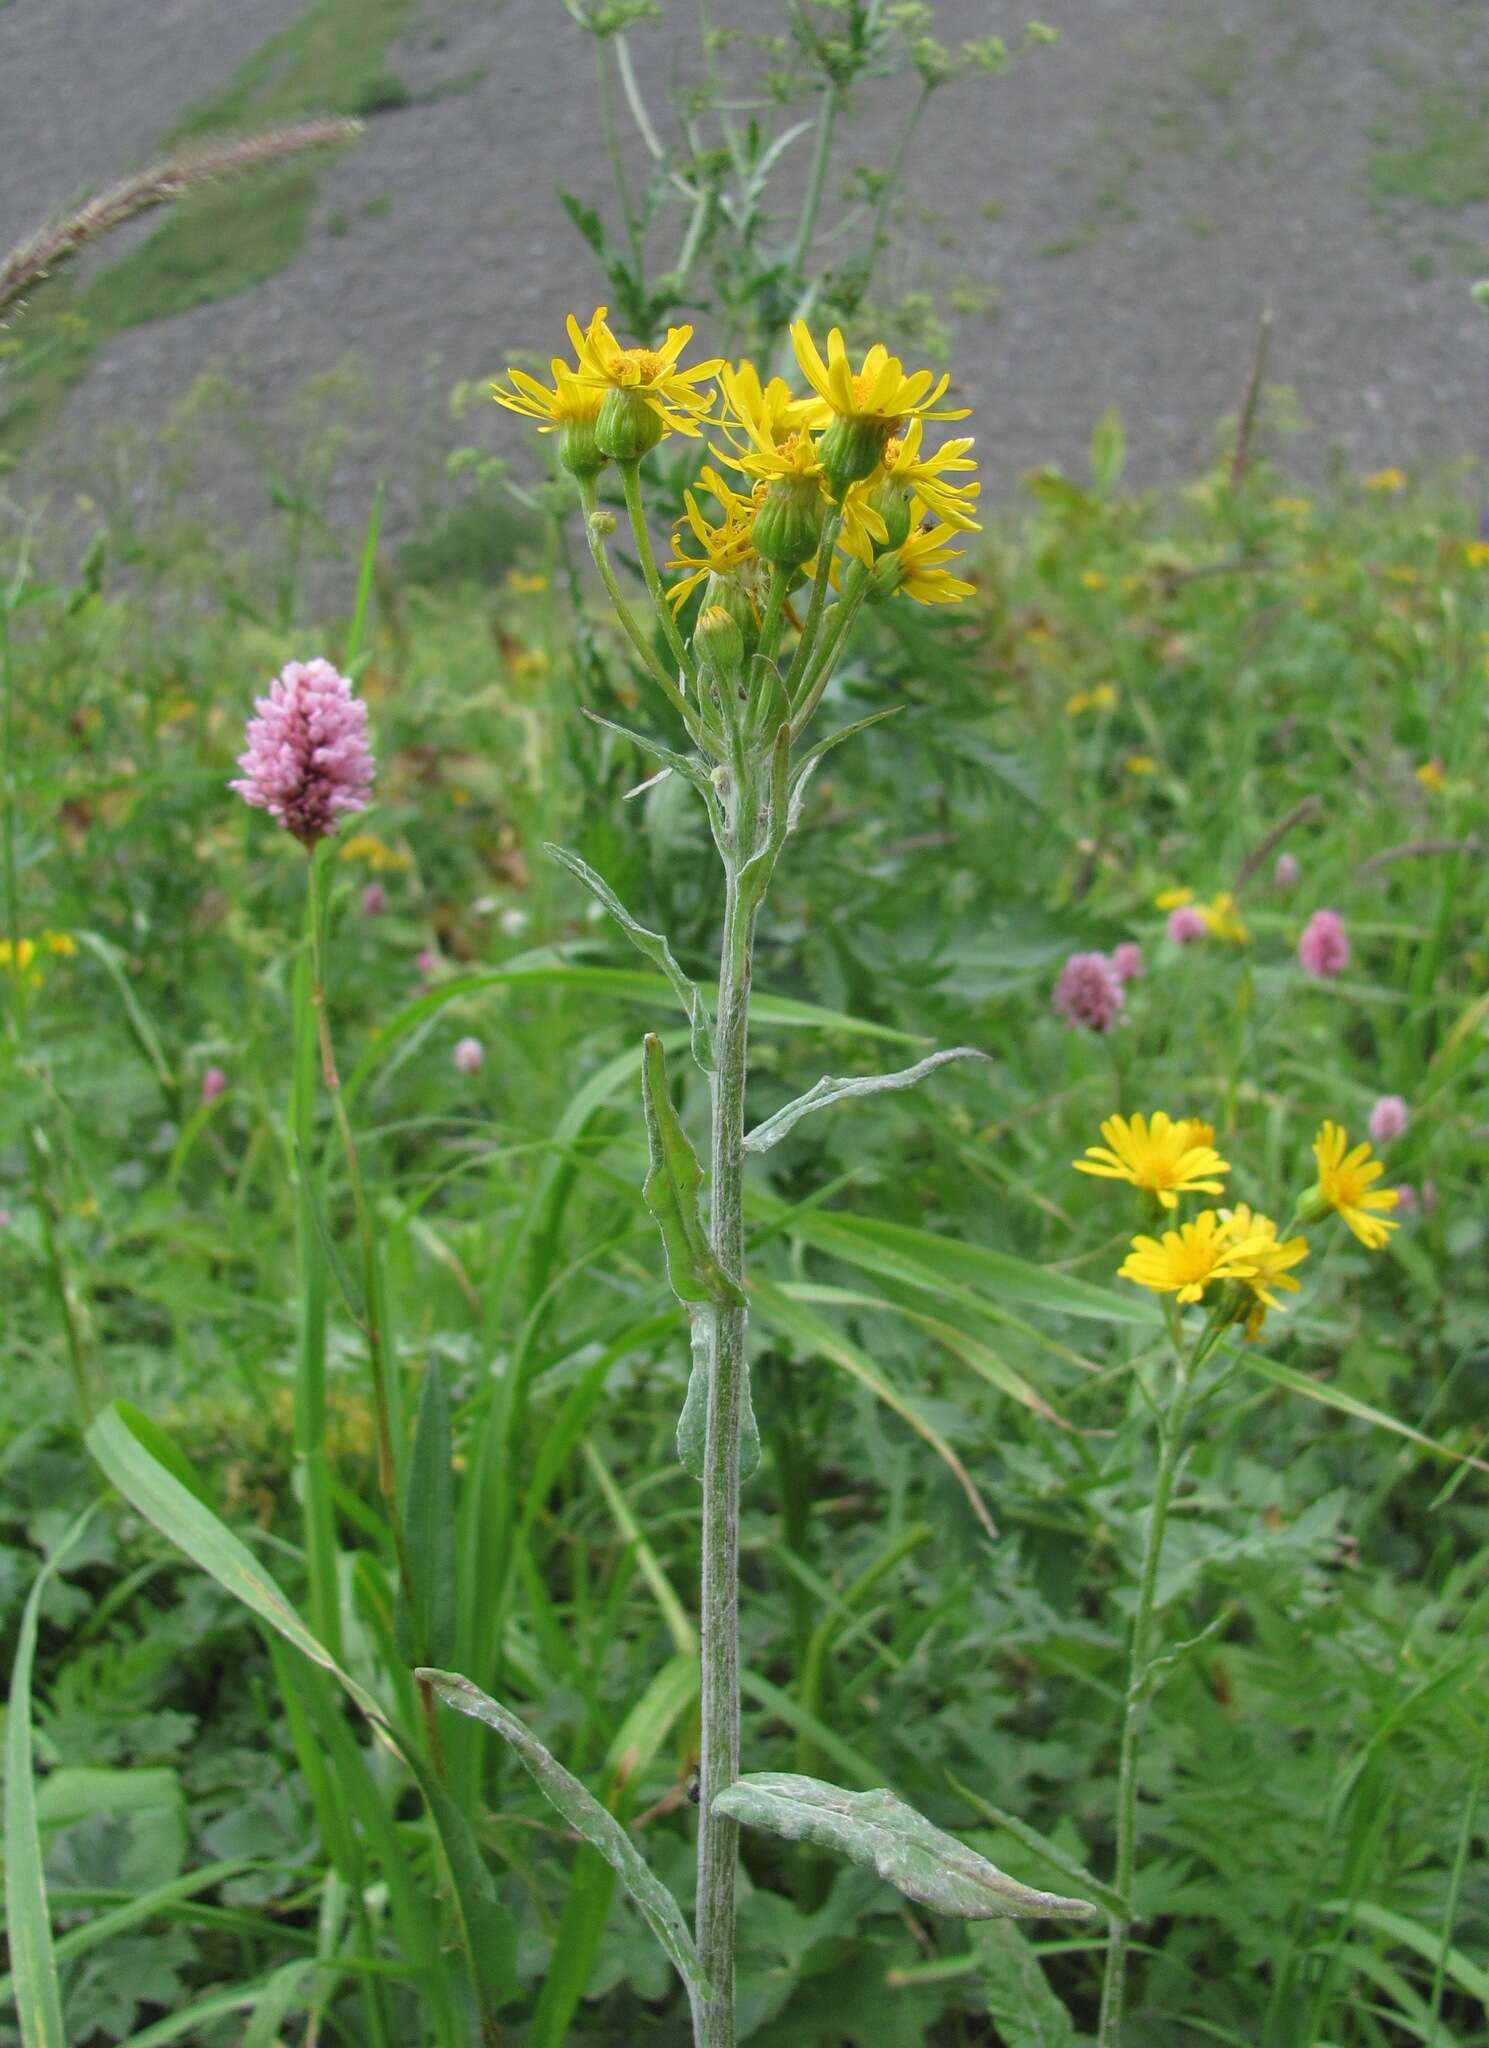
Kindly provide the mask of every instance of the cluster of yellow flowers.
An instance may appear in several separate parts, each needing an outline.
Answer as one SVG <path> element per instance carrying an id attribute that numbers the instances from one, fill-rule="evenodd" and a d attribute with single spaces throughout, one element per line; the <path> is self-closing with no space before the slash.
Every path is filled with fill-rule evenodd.
<path id="1" fill-rule="evenodd" d="M 830 331 L 824 358 L 803 321 L 793 327 L 790 340 L 808 391 L 798 395 L 781 376 L 763 380 L 754 364 L 713 359 L 682 366 L 692 328 L 672 327 L 660 348 L 622 347 L 599 308 L 585 329 L 568 317 L 574 360 L 552 359 L 550 386 L 515 368 L 492 391 L 499 403 L 560 434 L 560 460 L 581 482 L 594 480 L 607 461 L 633 465 L 668 434 L 697 438 L 716 427 L 720 438 L 707 444 L 716 464 L 703 467 L 697 485 L 714 503 L 706 510 L 696 490 L 685 493 L 686 516 L 673 536 L 671 603 L 676 610 L 703 584 L 705 604 L 747 605 L 758 620 L 773 576 L 814 575 L 820 549 L 829 547 L 832 578 L 853 574 L 869 598 L 903 594 L 923 604 L 952 602 L 971 594 L 974 585 L 950 573 L 956 534 L 978 530 L 971 438 L 953 438 L 931 452 L 923 446 L 926 422 L 965 418 L 966 410 L 943 405 L 949 377 L 913 371 L 876 343 L 853 368 L 840 329 Z"/>
<path id="2" fill-rule="evenodd" d="M 73 957 L 77 951 L 76 941 L 68 933 L 44 931 L 35 938 L 21 936 L 12 947 L 10 939 L 0 939 L 0 971 L 25 977 L 33 987 L 40 987 L 43 977 L 37 960 L 43 953 L 61 957 Z"/>
<path id="3" fill-rule="evenodd" d="M 1231 1284 L 1221 1307 L 1227 1321 L 1246 1320 L 1247 1336 L 1259 1336 L 1268 1308 L 1283 1308 L 1276 1291 L 1297 1292 L 1300 1284 L 1291 1271 L 1309 1255 L 1305 1236 L 1285 1237 L 1273 1220 L 1241 1203 L 1231 1208 L 1207 1209 L 1159 1237 L 1136 1235 L 1119 1275 L 1158 1293 L 1173 1293 L 1181 1304 L 1200 1302 L 1209 1287 Z M 1229 1165 L 1215 1150 L 1213 1128 L 1196 1118 L 1174 1119 L 1161 1110 L 1150 1118 L 1113 1116 L 1100 1125 L 1105 1146 L 1091 1147 L 1074 1168 L 1094 1176 L 1125 1181 L 1149 1198 L 1158 1211 L 1175 1211 L 1181 1195 L 1221 1195 Z M 1383 1248 L 1396 1224 L 1384 1215 L 1398 1204 L 1398 1191 L 1374 1186 L 1385 1170 L 1365 1142 L 1350 1150 L 1344 1128 L 1326 1120 L 1313 1144 L 1318 1179 L 1298 1203 L 1297 1222 L 1309 1223 L 1335 1212 L 1367 1250 Z"/>

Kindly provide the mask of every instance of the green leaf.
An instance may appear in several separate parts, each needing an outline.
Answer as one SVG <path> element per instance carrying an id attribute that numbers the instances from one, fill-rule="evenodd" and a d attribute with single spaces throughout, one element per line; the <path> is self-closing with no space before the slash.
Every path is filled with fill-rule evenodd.
<path id="1" fill-rule="evenodd" d="M 694 1943 L 675 1898 L 648 1867 L 625 1830 L 596 1798 L 555 1760 L 540 1741 L 520 1720 L 460 1675 L 422 1668 L 415 1676 L 430 1685 L 446 1705 L 481 1722 L 498 1732 L 515 1750 L 541 1790 L 568 1823 L 605 1858 L 618 1875 L 693 1996 L 701 1995 L 702 1983 Z"/>
<path id="2" fill-rule="evenodd" d="M 1459 1452 L 1417 1430 L 1412 1426 L 1326 1382 L 1313 1379 L 1247 1346 L 1241 1356 L 1249 1369 L 1275 1384 L 1357 1419 L 1400 1436 L 1435 1455 L 1471 1466 L 1480 1471 L 1489 1471 L 1489 1463 L 1465 1452 Z"/>
<path id="3" fill-rule="evenodd" d="M 33 1764 L 31 1685 L 41 1601 L 47 1585 L 83 1531 L 95 1510 L 92 1506 L 71 1526 L 37 1575 L 23 1612 L 11 1677 L 5 1734 L 5 1782 L 4 1811 L 6 1916 L 13 1987 L 23 2048 L 67 2048 L 61 2005 L 39 1831 Z"/>
<path id="4" fill-rule="evenodd" d="M 1013 1880 L 975 1852 L 936 1827 L 886 1788 L 854 1793 L 817 1779 L 785 1773 L 756 1773 L 740 1778 L 717 1797 L 715 1807 L 745 1825 L 835 1850 L 856 1864 L 872 1868 L 906 1897 L 942 1913 L 971 1920 L 1013 1917 L 1085 1917 L 1094 1910 L 1088 1903 L 1032 1889 Z"/>
<path id="5" fill-rule="evenodd" d="M 1076 2036 L 1070 2014 L 1049 1986 L 1038 1958 L 1023 1932 L 1009 1920 L 976 1927 L 970 1931 L 970 1943 L 978 1959 L 988 2017 L 994 2021 L 1005 2048 L 1075 2048 Z"/>
<path id="6" fill-rule="evenodd" d="M 669 1281 L 679 1301 L 744 1306 L 746 1297 L 737 1282 L 723 1271 L 709 1245 L 700 1216 L 698 1197 L 704 1180 L 701 1167 L 670 1098 L 662 1040 L 655 1034 L 647 1034 L 643 1046 L 642 1081 L 650 1165 L 642 1194 L 661 1231 Z"/>
<path id="7" fill-rule="evenodd" d="M 456 1578 L 455 1509 L 449 1404 L 438 1360 L 432 1357 L 425 1369 L 405 1493 L 404 1516 L 414 1613 L 399 1618 L 407 1627 L 415 1661 L 423 1662 L 451 1655 L 456 1621 Z"/>
<path id="8" fill-rule="evenodd" d="M 175 1084 L 157 1034 L 144 1011 L 130 982 L 118 950 L 99 934 L 79 929 L 74 934 L 78 943 L 102 965 L 118 993 L 139 1049 L 152 1070 L 163 1092 L 174 1103 Z"/>
<path id="9" fill-rule="evenodd" d="M 747 1152 L 760 1153 L 769 1149 L 785 1136 L 804 1115 L 843 1099 L 909 1089 L 936 1069 L 952 1061 L 970 1058 L 987 1060 L 989 1056 L 974 1047 L 959 1047 L 934 1053 L 912 1066 L 890 1074 L 842 1078 L 824 1077 L 745 1136 L 744 1147 Z"/>
<path id="10" fill-rule="evenodd" d="M 584 707 L 584 715 L 594 723 L 622 737 L 675 772 L 708 800 L 712 801 L 713 792 L 700 761 L 695 757 L 684 756 L 647 735 L 638 733 Z"/>
<path id="11" fill-rule="evenodd" d="M 1119 409 L 1113 404 L 1098 420 L 1091 436 L 1089 453 L 1093 480 L 1102 495 L 1109 495 L 1114 489 L 1125 467 L 1126 449 L 1125 430 Z"/>
<path id="12" fill-rule="evenodd" d="M 713 1072 L 712 1034 L 707 1007 L 698 989 L 678 965 L 666 937 L 639 924 L 598 873 L 574 853 L 545 840 L 543 849 L 587 888 L 643 955 L 661 968 L 690 1022 L 693 1058 L 705 1075 Z"/>
<path id="13" fill-rule="evenodd" d="M 990 1537 L 996 1537 L 996 1530 L 987 1508 L 959 1457 L 935 1427 L 922 1415 L 912 1399 L 898 1390 L 856 1345 L 827 1320 L 767 1282 L 758 1279 L 752 1283 L 751 1297 L 763 1320 L 785 1333 L 810 1354 L 816 1353 L 848 1372 L 900 1417 L 935 1450 L 955 1476 L 979 1522 Z"/>

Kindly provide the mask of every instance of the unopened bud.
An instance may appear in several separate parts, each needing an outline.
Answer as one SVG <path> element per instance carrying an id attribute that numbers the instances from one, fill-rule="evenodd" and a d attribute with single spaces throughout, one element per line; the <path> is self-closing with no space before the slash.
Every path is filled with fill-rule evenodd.
<path id="1" fill-rule="evenodd" d="M 772 485 L 755 517 L 751 535 L 757 555 L 771 565 L 795 570 L 817 553 L 825 512 L 825 504 L 815 481 L 782 481 Z"/>
<path id="2" fill-rule="evenodd" d="M 570 420 L 563 423 L 559 436 L 559 459 L 562 467 L 577 477 L 590 477 L 597 474 L 607 459 L 597 443 L 597 422 L 593 420 Z"/>
<path id="3" fill-rule="evenodd" d="M 708 665 L 725 676 L 732 676 L 741 668 L 745 653 L 744 637 L 731 613 L 720 605 L 710 605 L 701 612 L 693 636 L 694 648 Z"/>
<path id="4" fill-rule="evenodd" d="M 1332 1206 L 1319 1184 L 1315 1183 L 1300 1199 L 1297 1209 L 1297 1220 L 1300 1225 L 1316 1224 L 1329 1214 Z"/>
<path id="5" fill-rule="evenodd" d="M 617 519 L 613 513 L 605 510 L 598 510 L 589 515 L 588 524 L 589 534 L 596 539 L 602 539 L 614 533 L 617 527 Z"/>
<path id="6" fill-rule="evenodd" d="M 869 476 L 879 465 L 895 422 L 877 419 L 856 420 L 839 418 L 823 434 L 817 445 L 818 459 L 836 494 L 840 496 L 848 486 Z"/>
<path id="7" fill-rule="evenodd" d="M 703 591 L 702 612 L 718 607 L 725 611 L 739 629 L 747 653 L 753 652 L 758 639 L 758 620 L 754 604 L 743 588 L 729 577 L 711 573 Z"/>
<path id="8" fill-rule="evenodd" d="M 887 531 L 886 542 L 875 545 L 877 551 L 897 551 L 909 537 L 912 520 L 910 493 L 901 485 L 889 478 L 870 494 L 869 503 L 884 521 Z"/>
<path id="9" fill-rule="evenodd" d="M 663 434 L 663 422 L 636 387 L 610 388 L 602 402 L 595 430 L 596 446 L 601 454 L 622 461 L 637 461 L 657 445 Z"/>

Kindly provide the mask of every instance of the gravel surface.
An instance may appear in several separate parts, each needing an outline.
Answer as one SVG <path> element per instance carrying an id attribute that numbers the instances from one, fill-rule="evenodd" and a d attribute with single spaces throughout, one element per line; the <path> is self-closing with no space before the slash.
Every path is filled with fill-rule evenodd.
<path id="1" fill-rule="evenodd" d="M 1131 475 L 1142 484 L 1189 475 L 1212 446 L 1215 419 L 1236 406 L 1262 305 L 1276 315 L 1270 377 L 1293 390 L 1306 423 L 1288 458 L 1315 472 L 1336 455 L 1361 468 L 1483 453 L 1489 324 L 1466 291 L 1479 263 L 1489 272 L 1489 206 L 1443 215 L 1407 199 L 1372 211 L 1366 169 L 1382 133 L 1410 134 L 1426 97 L 1446 80 L 1485 75 L 1489 36 L 1482 9 L 1443 0 L 1210 0 L 1045 0 L 1063 43 L 1001 77 L 948 88 L 919 142 L 893 260 L 895 282 L 931 290 L 956 333 L 959 383 L 974 405 L 990 491 L 1008 493 L 1031 465 L 1051 460 L 1079 474 L 1091 425 L 1114 402 L 1127 420 Z M 295 264 L 251 293 L 130 331 L 109 344 L 67 406 L 50 478 L 84 475 L 100 429 L 127 420 L 150 434 L 205 367 L 225 367 L 267 418 L 283 420 L 301 381 L 355 353 L 369 368 L 378 400 L 349 436 L 334 477 L 336 521 L 359 529 L 374 479 L 387 477 L 392 528 L 405 531 L 432 490 L 446 449 L 464 439 L 509 451 L 515 438 L 493 407 L 452 424 L 447 399 L 453 382 L 498 370 L 513 353 L 557 349 L 563 313 L 604 296 L 599 275 L 554 196 L 560 184 L 603 206 L 606 184 L 587 45 L 554 0 L 428 0 L 389 65 L 416 93 L 482 73 L 449 95 L 375 116 L 363 143 L 325 173 L 310 238 Z M 16 0 L 0 9 L 0 232 L 16 235 L 84 185 L 146 160 L 171 120 L 300 9 L 294 0 Z M 882 162 L 905 87 L 871 87 L 847 132 L 854 158 Z M 941 0 L 942 34 L 1020 31 L 1024 9 Z M 659 107 L 670 48 L 665 29 L 638 33 L 634 51 Z M 775 0 L 720 0 L 716 13 L 749 28 L 779 22 Z M 255 488 L 229 471 L 216 485 L 226 510 Z M 686 0 L 663 0 L 684 48 L 694 19 Z M 995 301 L 983 312 L 955 312 L 979 286 Z"/>

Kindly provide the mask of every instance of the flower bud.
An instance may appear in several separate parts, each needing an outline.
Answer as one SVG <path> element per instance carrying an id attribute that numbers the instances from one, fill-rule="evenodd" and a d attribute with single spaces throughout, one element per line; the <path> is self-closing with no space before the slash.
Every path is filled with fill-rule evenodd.
<path id="1" fill-rule="evenodd" d="M 606 510 L 597 510 L 588 518 L 588 529 L 591 536 L 597 539 L 602 539 L 614 533 L 617 527 L 616 515 Z"/>
<path id="2" fill-rule="evenodd" d="M 912 522 L 911 500 L 910 493 L 901 485 L 888 478 L 870 494 L 869 503 L 884 521 L 888 536 L 884 544 L 875 543 L 875 553 L 899 550 L 909 536 Z"/>
<path id="3" fill-rule="evenodd" d="M 823 499 L 815 481 L 780 481 L 772 485 L 755 516 L 752 531 L 753 546 L 761 559 L 774 566 L 796 570 L 817 553 L 825 511 Z"/>
<path id="4" fill-rule="evenodd" d="M 660 442 L 664 430 L 661 419 L 636 387 L 616 387 L 606 391 L 595 427 L 595 443 L 600 454 L 622 461 L 637 461 Z"/>
<path id="5" fill-rule="evenodd" d="M 726 612 L 740 631 L 746 652 L 752 652 L 758 640 L 758 621 L 754 605 L 745 591 L 730 578 L 711 573 L 703 591 L 702 612 L 717 608 Z"/>
<path id="6" fill-rule="evenodd" d="M 878 467 L 894 423 L 888 420 L 837 418 L 817 442 L 817 457 L 838 497 L 851 484 L 867 477 Z"/>
<path id="7" fill-rule="evenodd" d="M 745 654 L 744 637 L 737 622 L 723 606 L 713 605 L 703 608 L 693 634 L 693 647 L 707 665 L 723 676 L 734 676 L 742 665 Z"/>
<path id="8" fill-rule="evenodd" d="M 895 594 L 899 587 L 901 579 L 900 559 L 897 551 L 886 551 L 879 554 L 864 586 L 864 601 L 874 604 L 883 602 Z"/>
<path id="9" fill-rule="evenodd" d="M 1297 1207 L 1297 1220 L 1300 1226 L 1319 1223 L 1330 1213 L 1332 1206 L 1319 1183 L 1315 1183 L 1301 1198 Z"/>
<path id="10" fill-rule="evenodd" d="M 564 421 L 559 433 L 559 459 L 562 467 L 577 477 L 590 477 L 597 474 L 607 459 L 598 446 L 596 419 Z"/>

